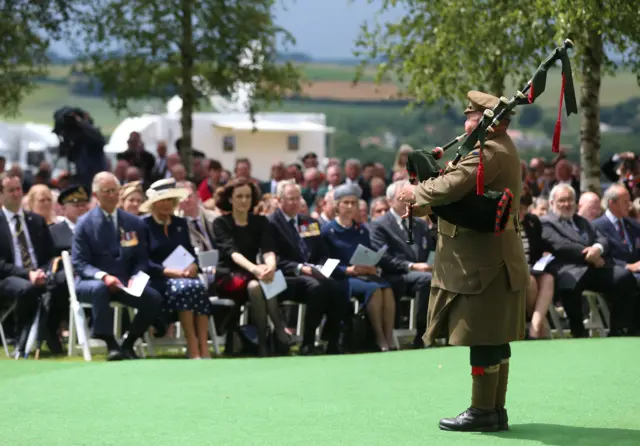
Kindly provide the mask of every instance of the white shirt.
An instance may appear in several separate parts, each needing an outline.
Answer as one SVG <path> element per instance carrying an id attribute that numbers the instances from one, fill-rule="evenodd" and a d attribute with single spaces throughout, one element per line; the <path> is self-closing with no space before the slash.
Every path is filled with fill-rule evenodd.
<path id="1" fill-rule="evenodd" d="M 17 236 L 15 216 L 18 215 L 21 221 L 22 228 L 26 238 L 28 250 L 34 268 L 37 268 L 38 263 L 37 259 L 26 223 L 23 210 L 19 209 L 17 213 L 14 213 L 5 207 L 2 208 L 9 225 L 13 241 L 14 255 L 14 264 L 18 267 L 23 267 L 23 264 L 20 247 Z"/>
<path id="2" fill-rule="evenodd" d="M 397 214 L 392 207 L 389 211 L 394 218 L 399 227 L 403 230 L 404 230 L 404 228 L 402 224 L 402 217 Z"/>
<path id="3" fill-rule="evenodd" d="M 70 221 L 68 218 L 64 217 L 64 220 L 62 221 L 66 222 L 66 223 L 71 230 L 73 234 L 74 232 L 75 234 L 75 230 L 76 224 Z"/>

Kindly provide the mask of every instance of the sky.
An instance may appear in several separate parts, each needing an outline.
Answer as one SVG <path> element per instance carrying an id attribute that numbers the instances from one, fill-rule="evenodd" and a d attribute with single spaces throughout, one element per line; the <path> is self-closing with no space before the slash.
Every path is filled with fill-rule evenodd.
<path id="1" fill-rule="evenodd" d="M 281 0 L 285 7 L 278 7 L 275 14 L 277 23 L 289 31 L 296 38 L 296 47 L 290 48 L 290 52 L 301 52 L 317 59 L 333 59 L 352 58 L 355 41 L 359 33 L 360 27 L 363 22 L 373 20 L 383 0 L 375 0 L 371 2 L 367 0 Z M 52 49 L 62 55 L 70 55 L 66 45 L 59 43 L 52 45 Z M 395 12 L 384 14 L 384 20 L 395 20 L 403 15 L 398 8 Z"/>

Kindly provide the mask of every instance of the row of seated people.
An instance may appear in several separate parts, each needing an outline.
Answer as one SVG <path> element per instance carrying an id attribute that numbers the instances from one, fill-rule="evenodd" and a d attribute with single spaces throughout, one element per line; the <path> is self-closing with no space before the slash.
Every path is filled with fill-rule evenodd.
<path id="1" fill-rule="evenodd" d="M 121 187 L 114 174 L 103 172 L 95 176 L 92 187 L 98 206 L 88 211 L 89 197 L 82 187 L 73 186 L 61 193 L 59 199 L 65 209 L 65 221 L 48 226 L 43 218 L 21 209 L 22 191 L 19 178 L 9 175 L 2 176 L 3 211 L 0 216 L 0 237 L 7 241 L 0 250 L 0 301 L 15 302 L 18 339 L 15 356 L 23 357 L 28 331 L 45 294 L 49 295 L 50 318 L 48 342 L 51 348 L 60 344 L 56 316 L 68 311 L 68 293 L 63 271 L 56 271 L 57 259 L 62 250 L 71 249 L 78 299 L 92 304 L 92 337 L 106 342 L 111 360 L 135 358 L 134 343 L 153 325 L 177 317 L 184 330 L 189 358 L 209 358 L 207 326 L 211 311 L 210 294 L 232 299 L 239 305 L 247 304 L 258 334 L 259 355 L 268 355 L 268 318 L 272 322 L 278 351 L 287 351 L 291 343 L 278 304 L 286 299 L 305 303 L 307 307 L 301 354 L 313 354 L 316 329 L 325 315 L 324 337 L 328 342 L 327 353 L 341 353 L 341 336 L 351 311 L 349 303 L 352 297 L 358 298 L 365 308 L 379 351 L 391 350 L 397 297 L 419 293 L 418 332 L 414 344 L 419 347 L 426 327 L 425 319 L 430 279 L 430 266 L 425 263 L 430 247 L 427 225 L 423 220 L 416 221 L 416 245 L 408 250 L 401 218 L 402 206 L 395 198 L 396 184 L 390 191 L 395 208 L 388 214 L 395 227 L 381 221 L 372 226 L 372 237 L 367 228 L 352 223 L 361 191 L 358 186 L 342 186 L 334 191 L 337 218 L 323 225 L 298 213 L 301 198 L 299 185 L 283 181 L 278 188 L 279 208 L 268 218 L 251 213 L 261 194 L 254 185 L 241 179 L 232 181 L 218 191 L 217 200 L 221 214 L 210 220 L 175 215 L 179 202 L 194 199 L 195 187 L 178 187 L 174 179 L 158 181 L 150 187 L 139 211 L 147 214 L 139 217 L 118 208 Z M 197 258 L 195 248 L 220 250 L 216 269 L 203 270 L 195 263 L 183 270 L 166 269 L 161 263 L 180 245 Z M 120 345 L 113 333 L 113 313 L 109 304 L 114 301 L 136 308 L 137 312 Z M 358 244 L 377 249 L 386 244 L 389 248 L 379 265 L 383 268 L 348 264 Z M 286 275 L 287 290 L 275 299 L 266 299 L 259 281 L 271 282 L 277 269 Z M 122 290 L 138 271 L 146 271 L 151 279 L 139 298 Z M 329 278 L 319 277 L 317 269 L 328 258 L 337 258 L 341 262 Z M 203 273 L 212 280 L 204 281 L 198 277 Z M 53 280 L 48 280 L 50 270 L 54 271 Z"/>
<path id="2" fill-rule="evenodd" d="M 534 337 L 544 337 L 547 311 L 555 298 L 564 307 L 573 337 L 587 337 L 584 323 L 583 292 L 587 290 L 604 294 L 611 311 L 609 336 L 640 335 L 640 288 L 638 284 L 640 277 L 640 224 L 628 217 L 631 204 L 629 193 L 623 185 L 615 184 L 609 187 L 604 194 L 603 204 L 607 208 L 604 214 L 592 222 L 576 214 L 576 192 L 572 186 L 566 183 L 559 183 L 552 188 L 549 197 L 549 212 L 541 219 L 529 212 L 532 201 L 531 196 L 524 195 L 521 200 L 520 215 L 523 242 L 531 273 L 527 301 L 531 316 L 530 335 Z M 538 262 L 543 257 L 548 261 Z"/>

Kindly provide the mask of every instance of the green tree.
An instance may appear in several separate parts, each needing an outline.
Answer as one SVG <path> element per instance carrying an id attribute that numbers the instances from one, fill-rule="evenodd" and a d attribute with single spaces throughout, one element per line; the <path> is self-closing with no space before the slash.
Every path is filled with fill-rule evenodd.
<path id="1" fill-rule="evenodd" d="M 501 0 L 490 2 L 483 0 L 384 0 L 380 10 L 381 14 L 399 6 L 406 10 L 402 18 L 395 22 L 364 24 L 356 44 L 356 55 L 364 58 L 363 68 L 368 61 L 385 60 L 378 65 L 377 81 L 391 77 L 398 79 L 404 93 L 418 102 L 464 103 L 468 90 L 478 89 L 500 96 L 513 93 L 505 91 L 509 76 L 524 82 L 532 72 L 531 62 L 544 56 L 544 48 L 539 48 L 539 42 L 550 39 L 553 33 L 544 20 L 531 14 L 530 7 L 522 8 L 522 3 L 516 0 Z"/>
<path id="2" fill-rule="evenodd" d="M 60 37 L 61 29 L 67 19 L 72 2 L 61 0 L 0 0 L 0 104 L 0 114 L 7 116 L 14 116 L 18 114 L 20 105 L 26 96 L 34 90 L 36 78 L 47 74 L 47 66 L 48 62 L 47 51 L 52 40 Z"/>
<path id="3" fill-rule="evenodd" d="M 640 27 L 638 27 L 638 5 L 634 2 L 618 1 L 608 2 L 584 0 L 537 0 L 536 4 L 543 14 L 556 13 L 554 24 L 556 40 L 567 36 L 574 41 L 576 53 L 574 58 L 578 77 L 581 81 L 579 92 L 579 106 L 581 115 L 580 138 L 581 190 L 601 193 L 600 172 L 600 151 L 601 145 L 600 122 L 600 103 L 601 81 L 605 74 L 613 75 L 619 69 L 632 69 L 637 75 L 640 84 Z M 615 52 L 623 55 L 622 63 L 615 63 L 605 50 L 605 47 L 610 53 Z"/>
<path id="4" fill-rule="evenodd" d="M 197 109 L 198 85 L 224 96 L 232 95 L 238 82 L 255 85 L 249 96 L 251 116 L 255 114 L 259 104 L 266 106 L 279 100 L 287 92 L 300 93 L 300 73 L 291 62 L 277 63 L 276 45 L 293 43 L 293 38 L 288 32 L 274 24 L 272 11 L 276 0 L 173 0 L 162 2 L 147 0 L 87 0 L 79 19 L 84 38 L 79 52 L 84 55 L 83 72 L 100 82 L 111 106 L 118 111 L 127 110 L 130 100 L 150 98 L 167 99 L 175 90 L 182 100 L 182 159 L 186 168 L 191 171 L 191 151 L 192 113 Z M 252 48 L 249 63 L 243 63 L 248 48 Z"/>
<path id="5" fill-rule="evenodd" d="M 506 81 L 511 77 L 519 83 L 526 81 L 541 58 L 568 36 L 575 44 L 575 51 L 572 55 L 576 79 L 582 82 L 577 90 L 581 119 L 580 140 L 581 190 L 600 192 L 600 90 L 602 77 L 624 67 L 640 74 L 640 29 L 637 25 L 638 14 L 637 3 L 622 1 L 607 2 L 586 0 L 538 0 L 526 4 L 526 9 L 514 0 L 448 0 L 385 0 L 381 8 L 381 14 L 397 6 L 405 6 L 406 14 L 398 22 L 363 26 L 356 54 L 371 60 L 386 60 L 378 66 L 378 81 L 392 73 L 404 87 L 404 92 L 419 102 L 463 102 L 466 90 L 481 89 L 499 96 L 504 94 Z M 622 63 L 616 65 L 606 52 L 605 48 L 624 55 Z"/>

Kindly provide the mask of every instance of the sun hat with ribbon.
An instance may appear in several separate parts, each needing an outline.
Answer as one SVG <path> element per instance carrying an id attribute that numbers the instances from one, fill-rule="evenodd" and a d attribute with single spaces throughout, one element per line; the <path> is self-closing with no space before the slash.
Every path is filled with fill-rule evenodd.
<path id="1" fill-rule="evenodd" d="M 180 188 L 176 187 L 176 182 L 174 178 L 170 178 L 157 181 L 152 184 L 146 192 L 147 200 L 140 205 L 139 211 L 142 213 L 147 213 L 151 211 L 151 206 L 155 203 L 162 200 L 169 199 L 183 200 L 190 195 L 191 191 L 186 188 Z"/>

